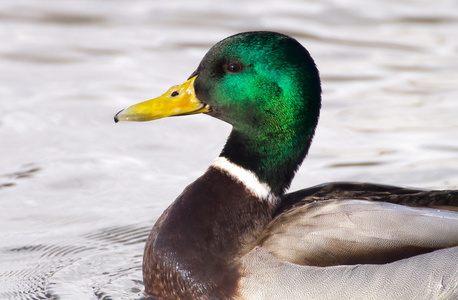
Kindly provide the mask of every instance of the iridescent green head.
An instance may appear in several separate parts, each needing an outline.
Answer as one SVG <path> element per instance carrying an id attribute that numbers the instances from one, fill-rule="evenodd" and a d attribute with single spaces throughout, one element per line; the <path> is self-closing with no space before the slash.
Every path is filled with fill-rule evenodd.
<path id="1" fill-rule="evenodd" d="M 150 112 L 138 115 L 139 105 L 144 111 L 148 101 L 121 112 L 116 117 L 120 120 L 148 120 L 171 115 L 206 113 L 233 125 L 233 130 L 221 154 L 234 163 L 254 172 L 263 181 L 270 185 L 274 193 L 281 194 L 289 185 L 295 172 L 307 153 L 318 120 L 321 97 L 320 77 L 314 62 L 305 48 L 293 38 L 273 32 L 247 32 L 228 37 L 211 48 L 205 56 L 197 69 L 186 83 L 177 87 L 172 87 L 165 95 L 150 101 L 171 103 L 177 99 L 191 94 L 195 96 L 183 110 L 183 105 L 168 107 L 170 114 L 156 113 L 153 117 Z M 156 103 L 153 110 L 158 109 Z"/>
<path id="2" fill-rule="evenodd" d="M 210 114 L 233 125 L 235 130 L 240 130 L 247 132 L 258 130 L 258 126 L 282 126 L 296 118 L 300 119 L 299 124 L 308 123 L 309 127 L 315 127 L 320 104 L 320 83 L 318 73 L 313 61 L 307 51 L 295 40 L 287 36 L 271 32 L 249 32 L 235 35 L 225 39 L 210 49 L 201 62 L 198 68 L 191 77 L 197 75 L 194 86 L 197 97 L 200 101 L 210 104 L 213 110 Z M 262 130 L 256 134 L 263 134 Z"/>

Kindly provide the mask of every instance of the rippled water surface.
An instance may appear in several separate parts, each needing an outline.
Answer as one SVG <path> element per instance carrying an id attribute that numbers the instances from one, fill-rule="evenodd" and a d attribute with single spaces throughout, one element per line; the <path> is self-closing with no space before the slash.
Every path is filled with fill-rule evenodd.
<path id="1" fill-rule="evenodd" d="M 294 36 L 311 52 L 321 72 L 324 93 L 321 118 L 314 143 L 292 186 L 293 190 L 329 181 L 353 180 L 432 188 L 458 188 L 458 2 L 430 0 L 378 1 L 374 0 L 276 1 L 120 1 L 22 1 L 0 1 L 0 299 L 133 299 L 142 297 L 141 261 L 144 243 L 150 229 L 160 214 L 186 186 L 202 173 L 218 154 L 230 130 L 228 125 L 204 115 L 160 120 L 150 123 L 113 123 L 113 115 L 124 107 L 160 94 L 170 86 L 184 81 L 192 72 L 209 47 L 226 36 L 246 30 L 274 30 Z"/>

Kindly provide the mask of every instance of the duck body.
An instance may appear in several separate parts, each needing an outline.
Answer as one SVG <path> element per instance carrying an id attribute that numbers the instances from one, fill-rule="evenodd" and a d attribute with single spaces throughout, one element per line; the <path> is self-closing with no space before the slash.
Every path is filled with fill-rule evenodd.
<path id="1" fill-rule="evenodd" d="M 146 243 L 143 266 L 145 293 L 153 299 L 451 299 L 458 298 L 458 212 L 458 191 L 424 191 L 371 184 L 341 183 L 323 185 L 284 195 L 309 148 L 319 116 L 321 93 L 318 71 L 308 52 L 296 40 L 281 34 L 270 32 L 247 32 L 230 37 L 215 45 L 206 55 L 188 81 L 181 85 L 173 87 L 162 96 L 127 108 L 116 115 L 115 120 L 146 121 L 174 115 L 205 113 L 232 124 L 233 129 L 220 155 L 204 174 L 185 189 L 156 222 Z"/>

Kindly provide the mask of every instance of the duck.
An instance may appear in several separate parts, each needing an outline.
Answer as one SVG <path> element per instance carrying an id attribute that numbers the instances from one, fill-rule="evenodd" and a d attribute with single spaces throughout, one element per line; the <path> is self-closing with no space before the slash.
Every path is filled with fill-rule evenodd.
<path id="1" fill-rule="evenodd" d="M 173 116 L 205 114 L 231 124 L 232 130 L 220 154 L 204 173 L 185 189 L 157 220 L 146 242 L 143 261 L 143 278 L 147 299 L 458 299 L 458 190 L 427 190 L 368 183 L 348 182 L 327 183 L 286 194 L 296 172 L 307 154 L 317 125 L 321 106 L 321 84 L 318 70 L 310 54 L 296 39 L 280 33 L 265 31 L 252 31 L 233 35 L 215 44 L 205 55 L 197 68 L 183 84 L 172 87 L 161 96 L 131 106 L 115 114 L 115 121 L 148 121 Z"/>

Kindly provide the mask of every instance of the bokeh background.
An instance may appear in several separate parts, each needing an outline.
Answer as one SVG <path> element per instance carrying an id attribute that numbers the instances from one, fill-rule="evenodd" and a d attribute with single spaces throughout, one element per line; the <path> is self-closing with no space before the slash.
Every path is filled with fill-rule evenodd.
<path id="1" fill-rule="evenodd" d="M 323 91 L 322 113 L 313 145 L 290 190 L 332 181 L 365 181 L 425 188 L 458 189 L 458 2 L 453 0 L 394 0 L 234 1 L 74 0 L 0 1 L 0 299 L 133 299 L 142 297 L 141 261 L 144 243 L 150 229 L 160 214 L 190 182 L 199 176 L 218 155 L 230 130 L 229 125 L 204 115 L 165 119 L 149 123 L 113 123 L 113 115 L 125 106 L 160 95 L 172 85 L 181 83 L 193 72 L 202 57 L 213 44 L 230 35 L 248 30 L 271 30 L 293 35 L 311 52 L 321 72 Z"/>

